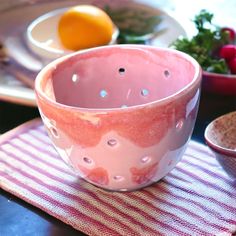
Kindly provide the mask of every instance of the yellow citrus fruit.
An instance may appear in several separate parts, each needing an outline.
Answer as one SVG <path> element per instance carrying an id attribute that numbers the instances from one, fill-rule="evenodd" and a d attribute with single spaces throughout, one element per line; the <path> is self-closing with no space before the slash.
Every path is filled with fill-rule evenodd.
<path id="1" fill-rule="evenodd" d="M 113 28 L 113 23 L 109 16 L 105 12 L 99 8 L 91 5 L 79 5 L 74 7 L 73 7 L 66 11 L 61 17 L 58 24 L 58 29 L 59 37 L 63 46 L 68 49 L 73 50 L 78 50 L 98 46 L 104 45 L 110 42 L 112 38 Z"/>

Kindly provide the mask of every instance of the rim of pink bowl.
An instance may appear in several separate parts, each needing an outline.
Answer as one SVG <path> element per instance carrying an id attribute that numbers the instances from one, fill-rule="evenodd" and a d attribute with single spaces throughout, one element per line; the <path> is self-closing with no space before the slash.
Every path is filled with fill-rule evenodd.
<path id="1" fill-rule="evenodd" d="M 176 98 L 181 96 L 198 83 L 202 80 L 202 70 L 198 62 L 192 57 L 187 54 L 177 50 L 169 48 L 163 48 L 154 46 L 146 45 L 142 45 L 126 44 L 124 45 L 109 45 L 92 48 L 79 51 L 63 56 L 51 62 L 42 69 L 37 76 L 35 80 L 35 85 L 34 90 L 36 94 L 54 106 L 56 106 L 65 109 L 78 111 L 95 112 L 115 112 L 124 111 L 124 109 L 129 110 L 141 108 L 148 106 L 151 106 L 157 104 L 162 104 L 167 100 L 171 101 L 176 99 Z M 44 76 L 47 72 L 56 68 L 60 64 L 64 61 L 70 58 L 75 56 L 93 51 L 97 51 L 102 50 L 108 48 L 119 48 L 124 49 L 122 48 L 142 50 L 149 49 L 161 51 L 166 51 L 174 53 L 183 57 L 189 61 L 195 68 L 195 72 L 192 81 L 185 86 L 181 89 L 171 95 L 159 100 L 148 102 L 143 104 L 126 107 L 108 108 L 87 108 L 71 106 L 67 105 L 57 102 L 45 95 L 46 94 L 42 91 L 41 82 L 44 78 Z"/>
<path id="2" fill-rule="evenodd" d="M 234 111 L 227 114 L 221 116 L 212 121 L 206 128 L 204 134 L 204 136 L 206 143 L 211 149 L 220 154 L 227 156 L 227 158 L 236 158 L 236 150 L 234 150 L 220 146 L 213 142 L 209 136 L 209 133 L 213 126 L 213 124 L 216 120 L 221 119 L 225 116 L 230 115 L 228 114 L 236 113 L 236 111 Z"/>

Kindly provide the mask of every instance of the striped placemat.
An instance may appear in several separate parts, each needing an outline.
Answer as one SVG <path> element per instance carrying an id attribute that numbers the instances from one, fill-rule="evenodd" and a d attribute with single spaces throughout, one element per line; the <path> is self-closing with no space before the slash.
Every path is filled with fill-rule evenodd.
<path id="1" fill-rule="evenodd" d="M 209 149 L 204 145 L 191 141 L 182 160 L 170 174 L 157 183 L 140 191 L 125 193 L 109 192 L 96 187 L 75 176 L 71 170 L 66 166 L 52 146 L 39 118 L 24 124 L 0 137 L 0 187 L 77 229 L 89 235 L 115 236 L 119 235 L 132 236 L 140 235 L 144 236 L 165 235 L 232 235 L 236 230 L 236 190 L 235 185 L 224 172 Z"/>

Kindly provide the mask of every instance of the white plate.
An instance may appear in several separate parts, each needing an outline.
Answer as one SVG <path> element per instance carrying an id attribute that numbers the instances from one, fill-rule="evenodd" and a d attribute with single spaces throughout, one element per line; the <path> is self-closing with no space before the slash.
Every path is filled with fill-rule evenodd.
<path id="1" fill-rule="evenodd" d="M 49 12 L 35 19 L 27 28 L 26 34 L 26 38 L 27 44 L 32 51 L 38 55 L 50 59 L 55 59 L 66 54 L 74 52 L 74 51 L 66 49 L 61 43 L 59 39 L 57 29 L 59 20 L 64 12 L 70 8 L 60 8 L 62 9 L 57 9 Z M 112 38 L 109 44 L 115 44 L 118 36 L 119 32 L 118 28 L 114 25 L 113 30 Z"/>
<path id="2" fill-rule="evenodd" d="M 17 4 L 15 7 L 11 7 L 0 11 L 0 41 L 8 46 L 8 50 L 13 58 L 14 64 L 12 75 L 13 74 L 21 79 L 24 83 L 21 83 L 13 76 L 9 73 L 2 70 L 0 72 L 0 99 L 7 101 L 25 105 L 36 106 L 35 98 L 33 89 L 29 88 L 25 84 L 32 87 L 34 82 L 34 79 L 40 66 L 44 65 L 50 61 L 41 58 L 36 55 L 27 47 L 26 36 L 27 28 L 32 21 L 38 17 L 56 9 L 68 7 L 80 4 L 89 4 L 93 3 L 99 7 L 103 7 L 105 5 L 110 5 L 111 8 L 119 8 L 121 4 L 120 1 L 98 0 L 100 1 L 89 0 L 75 0 L 71 1 L 59 0 L 52 1 L 40 0 L 35 0 L 34 4 L 28 3 Z M 156 7 L 145 5 L 140 2 L 149 2 L 147 1 L 129 1 L 123 0 L 122 2 L 122 7 L 126 7 L 140 9 L 144 9 L 149 11 L 153 14 L 160 15 L 162 19 L 161 23 L 158 27 L 165 30 L 152 41 L 151 44 L 156 46 L 167 47 L 177 38 L 181 35 L 187 35 L 181 24 L 166 12 Z M 16 71 L 19 69 L 24 67 L 23 71 Z M 22 72 L 23 76 L 18 75 Z M 30 73 L 26 72 L 30 69 Z"/>

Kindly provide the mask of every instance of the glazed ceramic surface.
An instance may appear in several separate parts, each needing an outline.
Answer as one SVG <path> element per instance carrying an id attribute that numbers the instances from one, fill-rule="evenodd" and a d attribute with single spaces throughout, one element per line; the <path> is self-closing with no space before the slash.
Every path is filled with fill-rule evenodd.
<path id="1" fill-rule="evenodd" d="M 65 161 L 82 177 L 88 181 L 102 188 L 119 191 L 134 190 L 149 185 L 165 176 L 180 160 L 184 150 L 193 130 L 198 108 L 201 77 L 201 71 L 197 62 L 185 54 L 169 49 L 164 49 L 148 46 L 117 45 L 97 48 L 88 50 L 63 57 L 51 63 L 42 70 L 37 77 L 35 87 L 38 105 L 44 123 L 55 147 Z"/>
<path id="2" fill-rule="evenodd" d="M 232 112 L 230 113 L 225 115 L 218 118 L 209 124 L 205 132 L 205 138 L 208 145 L 214 152 L 219 162 L 227 173 L 232 177 L 236 179 L 236 112 Z"/>
<path id="3" fill-rule="evenodd" d="M 204 91 L 217 94 L 228 95 L 235 96 L 236 94 L 236 75 L 230 74 L 224 74 L 212 73 L 204 71 L 203 74 L 202 87 Z"/>

